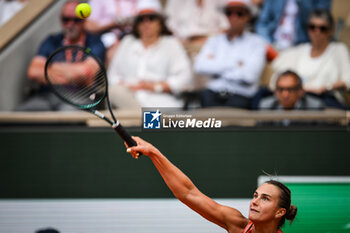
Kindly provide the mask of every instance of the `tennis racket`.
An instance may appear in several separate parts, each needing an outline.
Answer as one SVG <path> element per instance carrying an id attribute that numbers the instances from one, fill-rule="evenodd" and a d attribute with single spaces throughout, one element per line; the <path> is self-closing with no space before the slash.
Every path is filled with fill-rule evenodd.
<path id="1" fill-rule="evenodd" d="M 106 71 L 100 60 L 91 51 L 91 49 L 73 45 L 71 46 L 65 46 L 58 49 L 49 56 L 45 65 L 45 77 L 48 85 L 52 90 L 61 100 L 78 108 L 89 112 L 104 120 L 110 124 L 129 147 L 138 145 L 137 144 L 119 122 L 114 115 L 108 97 L 108 84 Z M 106 99 L 105 103 L 111 115 L 111 120 L 95 108 Z"/>

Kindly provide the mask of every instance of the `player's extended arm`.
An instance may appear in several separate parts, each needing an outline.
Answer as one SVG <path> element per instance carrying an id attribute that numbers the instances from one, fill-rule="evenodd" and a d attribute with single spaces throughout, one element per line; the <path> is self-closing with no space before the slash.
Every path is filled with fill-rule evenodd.
<path id="1" fill-rule="evenodd" d="M 137 142 L 137 146 L 129 148 L 127 150 L 134 158 L 138 157 L 138 152 L 143 154 L 149 156 L 152 161 L 167 185 L 176 197 L 182 202 L 208 220 L 222 227 L 231 232 L 242 232 L 248 220 L 237 210 L 233 208 L 219 204 L 212 199 L 200 192 L 197 188 L 187 176 L 167 159 L 159 150 L 149 143 L 138 137 L 132 137 Z"/>

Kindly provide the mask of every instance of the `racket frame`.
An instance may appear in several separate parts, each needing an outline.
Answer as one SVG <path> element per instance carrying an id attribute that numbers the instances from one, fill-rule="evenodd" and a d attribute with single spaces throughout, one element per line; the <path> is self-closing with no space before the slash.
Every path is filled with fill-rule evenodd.
<path id="1" fill-rule="evenodd" d="M 116 118 L 113 113 L 109 99 L 108 90 L 108 81 L 106 69 L 98 57 L 93 54 L 90 48 L 86 48 L 76 45 L 70 45 L 68 46 L 64 46 L 54 51 L 48 58 L 46 62 L 44 72 L 45 70 L 45 78 L 49 87 L 55 94 L 57 96 L 63 101 L 67 103 L 72 105 L 81 110 L 87 111 L 104 120 L 109 123 L 122 139 L 126 142 L 129 147 L 138 145 L 131 137 L 129 134 Z M 106 87 L 104 94 L 96 103 L 88 105 L 80 105 L 72 102 L 68 99 L 63 96 L 57 91 L 56 91 L 51 82 L 47 71 L 49 66 L 50 62 L 55 55 L 67 49 L 75 49 L 80 50 L 85 53 L 92 57 L 98 64 L 100 68 L 104 75 Z M 93 108 L 99 105 L 104 99 L 105 99 L 108 110 L 113 120 L 113 121 L 108 118 L 101 112 Z"/>

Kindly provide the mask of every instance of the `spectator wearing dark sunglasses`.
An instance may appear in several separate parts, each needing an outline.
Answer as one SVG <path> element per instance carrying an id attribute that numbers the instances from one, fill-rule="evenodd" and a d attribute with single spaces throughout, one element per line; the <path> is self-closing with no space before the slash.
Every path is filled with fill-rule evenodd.
<path id="1" fill-rule="evenodd" d="M 229 22 L 230 26 L 227 32 L 209 38 L 196 58 L 194 66 L 194 70 L 199 74 L 207 76 L 210 78 L 205 88 L 200 95 L 202 107 L 221 106 L 225 106 L 248 109 L 251 105 L 252 98 L 258 89 L 262 72 L 265 65 L 265 58 L 267 42 L 261 37 L 247 30 L 247 26 L 251 18 L 252 6 L 249 0 L 228 0 L 224 11 Z"/>
<path id="2" fill-rule="evenodd" d="M 192 79 L 190 61 L 184 49 L 179 41 L 174 37 L 165 24 L 165 20 L 162 13 L 161 3 L 157 0 L 139 0 L 137 7 L 137 14 L 134 20 L 132 33 L 123 38 L 108 68 L 108 76 L 111 84 L 110 91 L 110 98 L 112 105 L 118 108 L 162 107 L 182 107 L 184 103 L 180 96 L 181 92 L 191 84 Z"/>
<path id="3" fill-rule="evenodd" d="M 228 29 L 229 25 L 228 21 L 221 9 L 227 0 L 166 0 L 165 11 L 167 15 L 167 24 L 174 34 L 177 37 L 181 40 L 193 63 L 193 61 L 208 37 L 221 33 Z"/>
<path id="4" fill-rule="evenodd" d="M 332 41 L 334 29 L 334 23 L 333 18 L 330 12 L 326 10 L 316 10 L 311 13 L 306 27 L 311 41 L 310 43 L 306 43 L 282 52 L 272 65 L 276 73 L 289 69 L 293 70 L 299 74 L 303 81 L 303 87 L 306 92 L 322 99 L 327 107 L 345 108 L 346 103 L 340 91 L 350 89 L 350 61 L 348 48 L 343 43 Z M 273 89 L 274 78 L 271 79 L 271 86 Z"/>
<path id="5" fill-rule="evenodd" d="M 105 60 L 105 48 L 99 36 L 92 35 L 85 32 L 83 20 L 76 17 L 75 12 L 75 7 L 82 1 L 76 0 L 70 0 L 65 2 L 61 9 L 60 18 L 62 32 L 53 35 L 49 35 L 41 44 L 37 55 L 32 59 L 27 72 L 29 80 L 37 86 L 37 87 L 28 98 L 15 110 L 22 111 L 54 111 L 73 110 L 74 108 L 64 103 L 53 94 L 46 85 L 46 82 L 44 72 L 44 68 L 47 58 L 57 49 L 66 45 L 78 45 L 84 47 L 89 47 L 94 55 L 95 54 L 104 64 Z M 74 70 L 61 70 L 62 74 L 68 75 L 74 75 Z"/>
<path id="6" fill-rule="evenodd" d="M 308 17 L 313 10 L 318 9 L 322 9 L 329 10 L 331 7 L 331 0 L 265 0 L 263 6 L 256 24 L 255 31 L 260 35 L 267 39 L 274 47 L 276 49 L 280 51 L 284 50 L 292 46 L 307 42 L 309 41 L 306 25 L 308 21 Z"/>

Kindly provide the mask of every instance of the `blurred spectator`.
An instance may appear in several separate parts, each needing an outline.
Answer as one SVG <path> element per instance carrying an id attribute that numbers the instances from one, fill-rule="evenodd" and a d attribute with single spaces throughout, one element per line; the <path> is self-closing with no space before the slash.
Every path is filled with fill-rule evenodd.
<path id="1" fill-rule="evenodd" d="M 324 102 L 326 106 L 332 107 L 343 108 L 341 96 L 337 90 L 350 88 L 350 65 L 349 52 L 346 46 L 342 43 L 331 41 L 334 30 L 334 22 L 332 16 L 328 10 L 316 10 L 311 13 L 307 28 L 311 43 L 303 44 L 285 51 L 273 62 L 273 67 L 276 73 L 289 69 L 298 73 L 303 78 L 303 86 L 306 92 L 311 93 L 321 98 Z M 273 77 L 270 83 L 273 89 L 275 81 Z"/>
<path id="2" fill-rule="evenodd" d="M 0 0 L 0 27 L 8 21 L 18 12 L 25 6 L 28 0 Z"/>
<path id="3" fill-rule="evenodd" d="M 106 48 L 108 48 L 107 55 L 107 63 L 109 63 L 110 59 L 113 55 L 118 45 L 119 40 L 125 35 L 131 32 L 132 28 L 132 20 L 136 13 L 136 8 L 138 0 L 89 0 L 89 3 L 92 9 L 91 15 L 85 20 L 85 27 L 88 32 L 95 34 L 100 34 L 103 36 L 101 38 Z"/>
<path id="4" fill-rule="evenodd" d="M 294 45 L 309 41 L 307 34 L 306 27 L 307 22 L 310 12 L 316 9 L 325 9 L 329 10 L 331 7 L 331 0 L 265 0 L 263 7 L 256 25 L 256 32 L 265 38 L 271 43 L 272 43 L 277 50 L 282 50 L 290 47 Z"/>
<path id="5" fill-rule="evenodd" d="M 227 2 L 225 12 L 230 23 L 230 28 L 227 33 L 215 36 L 209 39 L 203 47 L 196 59 L 194 67 L 195 71 L 201 74 L 209 76 L 211 78 L 208 83 L 206 89 L 201 92 L 201 103 L 203 107 L 216 106 L 229 106 L 241 108 L 250 108 L 251 102 L 251 98 L 257 90 L 260 82 L 260 78 L 265 64 L 265 56 L 267 43 L 259 36 L 245 30 L 251 15 L 251 5 L 249 0 L 232 0 Z"/>
<path id="6" fill-rule="evenodd" d="M 315 97 L 305 95 L 305 92 L 302 87 L 302 81 L 298 74 L 292 71 L 285 71 L 279 75 L 276 81 L 276 87 L 274 92 L 274 96 L 263 98 L 260 102 L 259 109 L 269 109 L 298 110 L 316 110 L 323 109 L 324 106 L 321 100 Z"/>
<path id="7" fill-rule="evenodd" d="M 251 0 L 251 3 L 257 7 L 259 9 L 261 9 L 265 1 L 266 0 Z"/>
<path id="8" fill-rule="evenodd" d="M 167 17 L 167 24 L 174 35 L 181 39 L 191 58 L 195 58 L 201 47 L 205 42 L 207 37 L 213 35 L 223 32 L 229 28 L 229 23 L 222 10 L 222 9 L 225 4 L 226 0 L 167 0 L 165 10 Z"/>
<path id="9" fill-rule="evenodd" d="M 126 36 L 121 42 L 114 57 L 113 57 L 108 70 L 108 75 L 110 80 L 111 86 L 110 92 L 112 105 L 120 108 L 155 107 L 183 107 L 183 101 L 177 96 L 187 85 L 191 83 L 191 69 L 190 62 L 182 45 L 175 37 L 171 36 L 171 32 L 166 27 L 164 18 L 161 12 L 161 3 L 157 0 L 140 0 L 137 9 L 138 14 L 134 22 L 132 35 Z"/>
<path id="10" fill-rule="evenodd" d="M 60 18 L 63 32 L 58 34 L 48 36 L 42 43 L 36 56 L 32 60 L 28 69 L 28 77 L 30 80 L 38 85 L 38 89 L 29 99 L 19 106 L 16 110 L 21 111 L 43 111 L 66 110 L 75 109 L 69 105 L 64 103 L 50 91 L 46 84 L 44 69 L 47 58 L 57 49 L 65 45 L 78 45 L 91 48 L 92 52 L 104 62 L 105 56 L 105 48 L 99 37 L 91 35 L 85 32 L 82 20 L 76 17 L 75 12 L 75 7 L 81 2 L 79 1 L 70 0 L 65 3 L 62 8 Z M 73 70 L 61 69 L 56 72 L 60 72 L 64 76 L 68 75 L 72 76 L 74 74 Z"/>
<path id="11" fill-rule="evenodd" d="M 250 0 L 253 7 L 252 8 L 252 16 L 251 21 L 249 26 L 250 31 L 255 32 L 255 26 L 256 22 L 258 19 L 265 0 Z"/>

